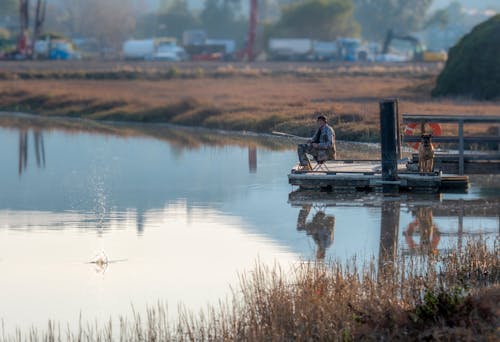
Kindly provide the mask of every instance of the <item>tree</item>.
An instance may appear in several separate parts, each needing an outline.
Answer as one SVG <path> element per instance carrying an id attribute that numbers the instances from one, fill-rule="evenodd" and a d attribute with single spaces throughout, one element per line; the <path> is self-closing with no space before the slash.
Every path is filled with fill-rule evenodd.
<path id="1" fill-rule="evenodd" d="M 433 96 L 453 95 L 466 96 L 471 96 L 478 99 L 491 100 L 500 98 L 500 68 L 499 64 L 500 54 L 500 14 L 497 15 L 478 25 L 468 34 L 463 37 L 449 52 L 449 57 L 444 68 L 438 77 L 435 89 L 432 91 Z"/>
<path id="2" fill-rule="evenodd" d="M 341 36 L 356 36 L 359 32 L 359 28 L 353 19 L 353 7 L 351 1 L 347 0 L 306 0 L 305 2 L 292 4 L 284 8 L 280 19 L 271 30 L 271 35 L 279 37 L 284 37 L 307 38 L 323 40 L 333 40 Z"/>
<path id="3" fill-rule="evenodd" d="M 195 28 L 200 26 L 199 20 L 188 8 L 186 0 L 176 0 L 173 2 L 169 2 L 169 5 L 163 9 L 164 12 L 157 14 L 158 13 L 147 14 L 141 17 L 138 21 L 136 34 L 141 38 L 157 37 L 162 36 L 173 36 L 180 40 L 184 31 L 186 30 Z"/>
<path id="4" fill-rule="evenodd" d="M 13 16 L 17 15 L 18 11 L 18 1 L 16 0 L 0 0 L 0 10 L 1 16 Z"/>
<path id="5" fill-rule="evenodd" d="M 97 39 L 101 48 L 113 48 L 117 49 L 132 33 L 135 28 L 135 21 L 133 0 L 108 0 L 104 1 L 98 0 L 66 0 L 64 3 L 66 10 L 65 20 L 69 28 L 70 35 Z"/>
<path id="6" fill-rule="evenodd" d="M 371 40 L 382 41 L 389 29 L 393 29 L 396 33 L 408 33 L 418 29 L 425 20 L 427 11 L 433 0 L 354 0 L 355 6 L 355 17 L 361 25 L 363 37 Z"/>
<path id="7" fill-rule="evenodd" d="M 220 38 L 230 38 L 239 40 L 243 40 L 247 31 L 247 20 L 237 15 L 240 9 L 240 4 L 239 0 L 206 0 L 204 8 L 200 15 L 200 20 L 203 28 L 206 30 L 209 37 Z"/>

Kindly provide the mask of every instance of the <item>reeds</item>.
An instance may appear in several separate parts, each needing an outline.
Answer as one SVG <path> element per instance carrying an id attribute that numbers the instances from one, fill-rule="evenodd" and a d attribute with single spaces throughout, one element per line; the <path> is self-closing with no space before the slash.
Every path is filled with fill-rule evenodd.
<path id="1" fill-rule="evenodd" d="M 250 65 L 238 63 L 185 63 L 171 64 L 117 62 L 113 63 L 100 62 L 80 63 L 76 61 L 67 63 L 11 62 L 0 75 L 0 110 L 24 112 L 52 116 L 67 116 L 98 120 L 149 122 L 164 122 L 229 130 L 241 130 L 265 133 L 280 131 L 303 136 L 311 136 L 315 128 L 315 112 L 329 112 L 339 140 L 376 142 L 379 138 L 378 100 L 389 96 L 401 99 L 400 112 L 427 114 L 461 114 L 486 115 L 498 114 L 498 104 L 494 102 L 483 102 L 460 98 L 434 99 L 429 96 L 440 67 L 432 64 L 405 64 L 287 63 L 255 63 Z M 484 133 L 489 128 L 474 124 L 472 135 Z M 454 134 L 448 127 L 444 127 L 445 134 Z"/>
<path id="2" fill-rule="evenodd" d="M 471 241 L 460 251 L 454 250 L 445 255 L 399 256 L 396 262 L 376 265 L 375 260 L 362 264 L 354 259 L 345 265 L 338 262 L 322 263 L 302 263 L 289 271 L 257 265 L 253 271 L 242 276 L 239 288 L 234 291 L 231 299 L 195 315 L 181 309 L 176 322 L 169 321 L 165 305 L 159 304 L 141 315 L 134 311 L 131 319 L 121 318 L 116 331 L 112 321 L 83 325 L 75 332 L 61 332 L 57 325 L 50 323 L 46 332 L 35 331 L 19 332 L 5 341 L 57 341 L 61 340 L 80 341 L 293 341 L 408 340 L 498 340 L 500 289 L 500 246 L 498 240 L 491 244 L 487 240 Z"/>

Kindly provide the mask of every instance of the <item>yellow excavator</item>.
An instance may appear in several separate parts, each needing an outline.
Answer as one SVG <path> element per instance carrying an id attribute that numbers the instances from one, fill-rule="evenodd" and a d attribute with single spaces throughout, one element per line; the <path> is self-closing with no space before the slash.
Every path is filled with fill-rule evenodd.
<path id="1" fill-rule="evenodd" d="M 382 50 L 382 54 L 388 54 L 391 43 L 394 40 L 406 41 L 410 42 L 413 46 L 413 61 L 424 62 L 445 62 L 447 59 L 447 53 L 443 51 L 431 51 L 426 49 L 425 45 L 422 44 L 419 39 L 410 35 L 406 35 L 396 34 L 391 28 L 387 33 Z"/>

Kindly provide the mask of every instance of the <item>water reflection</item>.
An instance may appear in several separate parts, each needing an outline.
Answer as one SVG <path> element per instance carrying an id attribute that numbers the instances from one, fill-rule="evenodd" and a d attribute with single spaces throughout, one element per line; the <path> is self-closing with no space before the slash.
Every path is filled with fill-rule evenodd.
<path id="1" fill-rule="evenodd" d="M 398 253 L 413 255 L 434 255 L 447 252 L 449 248 L 462 249 L 465 237 L 479 235 L 484 237 L 491 236 L 497 236 L 500 232 L 500 199 L 496 198 L 482 199 L 447 199 L 435 194 L 429 195 L 424 194 L 414 195 L 397 195 L 346 193 L 321 193 L 310 191 L 295 191 L 289 194 L 289 203 L 294 207 L 299 207 L 297 229 L 307 231 L 317 244 L 317 258 L 324 257 L 324 250 L 330 246 L 334 239 L 334 234 L 346 232 L 350 227 L 339 226 L 338 221 L 334 232 L 335 218 L 353 208 L 360 208 L 356 211 L 359 216 L 349 221 L 352 226 L 352 235 L 356 233 L 356 219 L 361 220 L 363 215 L 361 208 L 365 208 L 374 213 L 378 212 L 380 233 L 379 237 L 378 260 L 379 268 L 389 272 L 397 257 Z M 318 208 L 315 213 L 319 217 L 306 224 L 306 219 L 312 208 Z M 351 239 L 358 239 L 361 243 L 363 236 L 353 235 Z"/>
<path id="2" fill-rule="evenodd" d="M 28 164 L 28 155 L 29 151 L 28 146 L 28 130 L 22 129 L 19 131 L 18 168 L 18 175 L 20 176 L 26 171 Z M 42 132 L 38 128 L 33 131 L 33 137 L 35 154 L 36 164 L 38 168 L 45 168 L 45 148 L 43 136 Z"/>
<path id="3" fill-rule="evenodd" d="M 379 264 L 379 270 L 382 270 L 386 272 L 391 272 L 395 264 L 398 247 L 398 236 L 400 216 L 400 210 L 401 202 L 397 199 L 390 198 L 387 200 L 383 200 L 381 208 L 380 238 L 379 257 L 378 256 Z M 383 272 L 378 273 L 382 274 Z"/>
<path id="4" fill-rule="evenodd" d="M 404 232 L 406 243 L 410 251 L 423 254 L 437 254 L 438 245 L 440 240 L 440 234 L 439 230 L 433 221 L 432 207 L 418 207 L 415 212 L 414 219 L 406 228 Z M 416 234 L 419 238 L 419 242 L 416 242 L 414 238 Z"/>
<path id="5" fill-rule="evenodd" d="M 0 128 L 0 189 L 0 250 L 2 283 L 0 316 L 30 326 L 36 320 L 44 327 L 48 312 L 57 312 L 56 320 L 77 319 L 80 309 L 90 320 L 99 315 L 104 319 L 129 311 L 131 302 L 138 307 L 165 299 L 175 305 L 178 301 L 195 310 L 210 300 L 217 300 L 228 294 L 228 287 L 238 282 L 238 272 L 254 267 L 256 260 L 285 265 L 306 259 L 345 260 L 357 255 L 363 262 L 365 257 L 378 256 L 382 268 L 389 270 L 397 253 L 401 251 L 412 255 L 434 249 L 420 246 L 433 242 L 434 232 L 439 231 L 439 240 L 435 249 L 439 253 L 452 244 L 460 246 L 462 237 L 475 234 L 499 234 L 499 201 L 497 181 L 492 180 L 487 192 L 473 188 L 467 195 L 455 194 L 444 198 L 401 196 L 394 198 L 373 194 L 315 194 L 311 197 L 291 195 L 285 175 L 297 160 L 293 142 L 267 137 L 210 132 L 168 127 L 118 126 L 67 120 L 48 125 L 30 118 L 28 124 L 21 121 L 4 122 L 8 129 Z M 343 157 L 359 159 L 358 151 L 368 154 L 366 145 L 339 144 Z M 87 263 L 97 250 L 104 250 L 111 259 L 99 265 L 99 277 Z M 43 172 L 28 172 L 36 164 L 47 169 Z M 46 150 L 52 156 L 45 167 Z M 28 154 L 37 159 L 28 166 Z M 22 179 L 17 173 L 18 163 L 23 173 Z M 111 265 L 113 260 L 128 260 Z M 416 249 L 407 240 L 410 236 Z"/>
<path id="6" fill-rule="evenodd" d="M 307 223 L 307 218 L 313 206 L 312 204 L 303 205 L 300 210 L 297 222 L 297 231 L 305 231 L 307 235 L 311 236 L 316 244 L 317 248 L 316 257 L 318 261 L 325 259 L 326 251 L 333 243 L 334 235 L 335 217 L 330 215 L 326 215 L 324 209 L 321 207 L 315 207 L 315 212 L 311 221 Z"/>
<path id="7" fill-rule="evenodd" d="M 248 148 L 248 158 L 249 172 L 252 173 L 256 173 L 257 171 L 257 148 L 253 145 L 249 145 Z"/>

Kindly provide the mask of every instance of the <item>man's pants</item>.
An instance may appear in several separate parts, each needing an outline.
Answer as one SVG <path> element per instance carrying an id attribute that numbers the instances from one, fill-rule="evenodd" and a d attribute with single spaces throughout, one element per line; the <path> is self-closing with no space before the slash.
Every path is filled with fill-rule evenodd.
<path id="1" fill-rule="evenodd" d="M 301 166 L 306 166 L 310 165 L 310 162 L 308 157 L 307 154 L 311 154 L 317 159 L 319 150 L 318 149 L 313 147 L 312 144 L 299 144 L 297 150 L 298 154 L 299 162 Z"/>
<path id="2" fill-rule="evenodd" d="M 308 154 L 312 155 L 316 161 L 325 161 L 329 159 L 335 159 L 335 152 L 333 149 L 333 155 L 328 157 L 328 150 L 322 149 L 313 148 L 312 144 L 299 144 L 297 150 L 298 154 L 299 162 L 301 166 L 307 166 L 311 164 L 307 155 Z"/>

